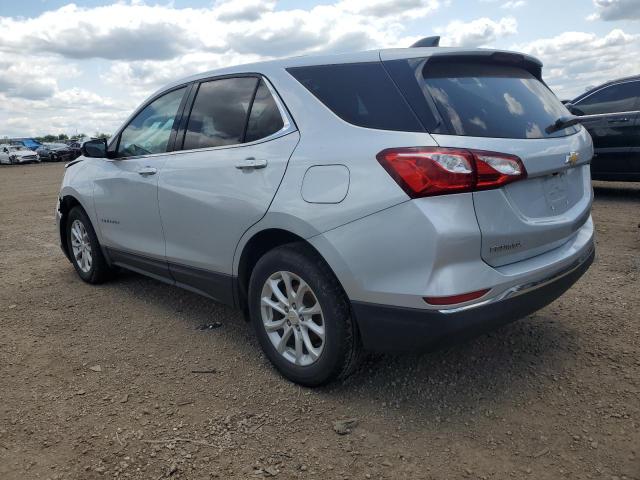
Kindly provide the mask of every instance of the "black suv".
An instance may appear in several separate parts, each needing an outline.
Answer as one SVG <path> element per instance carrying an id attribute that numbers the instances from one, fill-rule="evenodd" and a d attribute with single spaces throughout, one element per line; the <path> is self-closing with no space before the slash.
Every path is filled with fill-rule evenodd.
<path id="1" fill-rule="evenodd" d="M 630 181 L 640 181 L 640 115 L 631 114 L 623 117 L 586 120 L 580 122 L 586 127 L 593 139 L 595 153 L 591 166 L 592 178 L 597 180 Z M 605 114 L 640 110 L 640 76 L 634 76 L 608 82 L 583 93 L 566 105 L 574 115 Z"/>

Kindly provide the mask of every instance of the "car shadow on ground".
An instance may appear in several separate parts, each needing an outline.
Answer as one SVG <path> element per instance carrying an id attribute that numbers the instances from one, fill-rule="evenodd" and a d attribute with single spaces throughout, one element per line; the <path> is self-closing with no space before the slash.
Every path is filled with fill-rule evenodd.
<path id="1" fill-rule="evenodd" d="M 620 200 L 634 202 L 640 201 L 640 182 L 613 182 L 593 181 L 594 196 L 599 200 L 607 200 L 609 199 L 618 201 Z"/>
<path id="2" fill-rule="evenodd" d="M 561 376 L 574 357 L 571 352 L 578 349 L 577 334 L 562 321 L 567 309 L 557 313 L 555 309 L 549 307 L 536 314 L 469 341 L 443 349 L 423 354 L 387 355 L 368 354 L 356 372 L 346 380 L 313 390 L 312 394 L 333 402 L 375 410 L 379 409 L 410 418 L 419 423 L 440 421 L 439 419 L 467 413 L 471 416 L 476 409 L 491 405 L 491 409 L 498 411 L 517 400 L 522 401 L 544 394 L 545 385 Z M 230 348 L 250 364 L 247 368 L 263 371 L 267 382 L 271 385 L 281 383 L 294 391 L 299 388 L 279 376 L 262 355 L 255 355 L 260 349 L 250 324 L 244 321 L 240 312 L 189 292 L 133 273 L 122 272 L 117 280 L 109 284 L 110 288 L 121 289 L 133 292 L 171 316 L 178 310 L 186 330 L 197 330 L 201 324 L 214 320 L 222 320 L 222 327 L 202 334 L 224 335 L 224 341 L 233 343 Z"/>

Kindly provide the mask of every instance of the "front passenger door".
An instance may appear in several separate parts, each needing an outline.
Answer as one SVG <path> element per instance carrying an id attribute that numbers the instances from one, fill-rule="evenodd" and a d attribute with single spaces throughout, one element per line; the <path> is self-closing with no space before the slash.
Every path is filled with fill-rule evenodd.
<path id="1" fill-rule="evenodd" d="M 606 180 L 623 179 L 633 173 L 640 174 L 640 120 L 637 115 L 630 115 L 619 118 L 604 118 L 592 120 L 586 120 L 582 122 L 591 135 L 594 143 L 594 155 L 591 168 L 593 178 Z M 579 115 L 601 114 L 622 112 L 635 110 L 639 107 L 638 102 L 640 95 L 640 81 L 629 81 L 608 86 L 576 102 L 572 107 L 572 112 Z"/>
<path id="2" fill-rule="evenodd" d="M 143 108 L 124 129 L 116 140 L 115 158 L 101 160 L 95 179 L 94 192 L 94 202 L 103 243 L 115 263 L 159 277 L 170 278 L 165 257 L 165 242 L 158 207 L 158 175 L 167 159 L 166 153 L 172 142 L 177 130 L 176 121 L 184 99 L 187 87 L 180 87 L 160 96 Z"/>

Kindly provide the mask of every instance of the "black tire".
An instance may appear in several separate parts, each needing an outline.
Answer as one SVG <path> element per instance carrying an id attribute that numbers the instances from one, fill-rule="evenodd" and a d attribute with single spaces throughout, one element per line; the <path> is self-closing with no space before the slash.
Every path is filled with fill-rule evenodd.
<path id="1" fill-rule="evenodd" d="M 281 374 L 293 382 L 310 387 L 316 387 L 340 378 L 345 378 L 355 370 L 361 355 L 362 348 L 356 324 L 351 314 L 349 301 L 337 279 L 321 257 L 311 248 L 301 243 L 293 243 L 273 249 L 260 258 L 252 272 L 249 287 L 249 313 L 263 351 Z M 269 277 L 278 271 L 287 271 L 299 276 L 310 286 L 320 305 L 324 319 L 325 333 L 324 346 L 320 355 L 312 364 L 306 366 L 296 365 L 279 353 L 269 338 L 261 317 L 261 300 L 262 288 Z"/>
<path id="2" fill-rule="evenodd" d="M 76 271 L 82 280 L 91 284 L 99 284 L 104 282 L 113 276 L 114 271 L 108 264 L 103 254 L 94 229 L 85 211 L 79 206 L 75 206 L 69 213 L 66 222 L 66 236 L 68 249 L 72 263 Z M 72 247 L 71 230 L 75 221 L 80 222 L 86 231 L 90 246 L 92 259 L 90 268 L 85 273 L 79 264 Z"/>

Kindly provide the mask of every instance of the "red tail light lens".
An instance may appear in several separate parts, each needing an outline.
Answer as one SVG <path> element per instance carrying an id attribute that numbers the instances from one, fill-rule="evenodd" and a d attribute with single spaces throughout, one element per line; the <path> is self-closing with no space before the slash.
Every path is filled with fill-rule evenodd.
<path id="1" fill-rule="evenodd" d="M 404 147 L 383 150 L 376 157 L 378 161 L 411 198 L 415 198 L 453 193 L 467 192 L 501 187 L 506 184 L 526 177 L 525 167 L 517 156 L 507 154 L 477 150 L 433 147 Z"/>
<path id="2" fill-rule="evenodd" d="M 428 303 L 432 305 L 452 305 L 461 303 L 477 299 L 485 295 L 490 289 L 485 289 L 457 295 L 442 297 L 424 297 L 424 300 Z"/>

